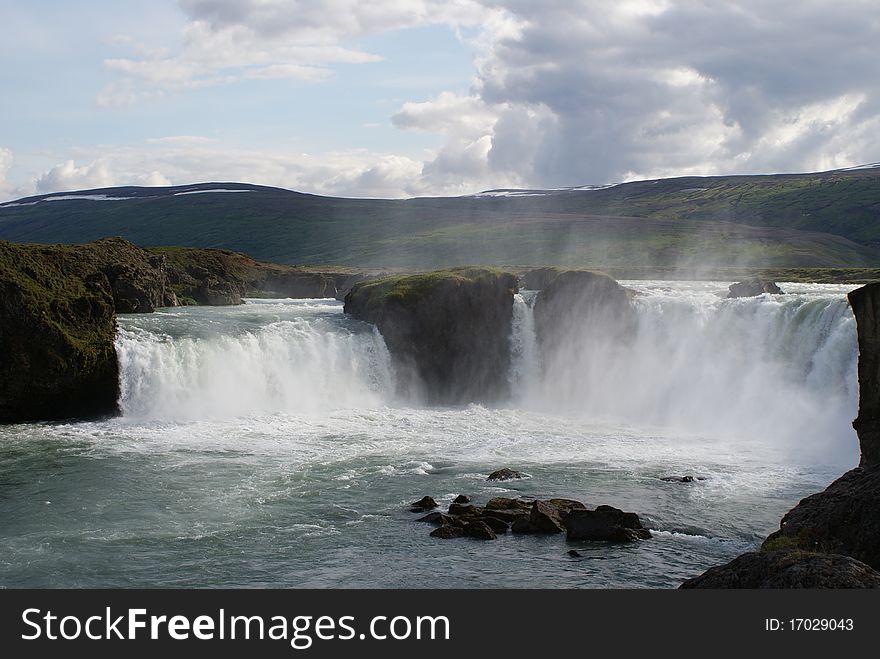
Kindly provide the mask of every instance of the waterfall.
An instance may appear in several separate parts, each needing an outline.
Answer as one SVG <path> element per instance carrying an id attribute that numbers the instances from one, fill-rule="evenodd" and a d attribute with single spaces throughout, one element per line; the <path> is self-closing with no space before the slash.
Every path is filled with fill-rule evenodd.
<path id="1" fill-rule="evenodd" d="M 719 437 L 788 443 L 805 453 L 828 450 L 829 445 L 858 454 L 851 422 L 857 411 L 857 345 L 855 321 L 843 291 L 826 291 L 816 286 L 794 294 L 729 300 L 699 285 L 647 283 L 633 302 L 638 314 L 638 329 L 629 341 L 591 343 L 586 329 L 575 328 L 578 345 L 557 346 L 533 357 L 523 345 L 533 345 L 530 309 L 522 300 L 515 301 L 512 349 L 514 392 L 527 392 L 521 404 L 541 412 L 575 414 L 592 420 L 659 427 Z"/>
<path id="2" fill-rule="evenodd" d="M 522 291 L 514 295 L 514 300 L 512 324 L 510 340 L 511 348 L 511 368 L 509 376 L 512 397 L 515 402 L 522 402 L 532 393 L 530 389 L 537 384 L 540 366 L 534 322 L 533 306 L 537 295 L 537 291 Z"/>
<path id="3" fill-rule="evenodd" d="M 393 390 L 390 359 L 383 340 L 374 328 L 345 320 L 340 309 L 296 318 L 285 308 L 268 317 L 259 316 L 255 322 L 240 323 L 239 316 L 246 312 L 243 308 L 209 310 L 211 320 L 190 322 L 198 331 L 177 328 L 173 317 L 145 327 L 146 319 L 129 320 L 129 326 L 120 326 L 116 343 L 120 369 L 120 407 L 125 417 L 165 420 L 190 420 L 272 413 L 317 413 L 339 408 L 380 406 Z M 302 311 L 305 305 L 274 305 Z"/>

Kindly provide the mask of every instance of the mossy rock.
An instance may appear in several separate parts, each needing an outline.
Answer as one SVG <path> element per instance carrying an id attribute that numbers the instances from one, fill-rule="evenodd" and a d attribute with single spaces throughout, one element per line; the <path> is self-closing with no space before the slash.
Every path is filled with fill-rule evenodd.
<path id="1" fill-rule="evenodd" d="M 0 422 L 8 422 L 108 415 L 117 412 L 118 370 L 114 342 L 116 329 L 112 288 L 107 276 L 94 268 L 91 260 L 94 254 L 66 246 L 23 246 L 0 242 Z"/>
<path id="2" fill-rule="evenodd" d="M 516 277 L 512 273 L 490 268 L 467 267 L 411 275 L 387 277 L 357 284 L 345 298 L 345 312 L 356 318 L 376 324 L 393 358 L 400 393 L 415 396 L 430 404 L 459 404 L 471 402 L 491 402 L 505 397 L 509 393 L 508 375 L 510 364 L 509 345 L 514 293 L 518 290 Z"/>

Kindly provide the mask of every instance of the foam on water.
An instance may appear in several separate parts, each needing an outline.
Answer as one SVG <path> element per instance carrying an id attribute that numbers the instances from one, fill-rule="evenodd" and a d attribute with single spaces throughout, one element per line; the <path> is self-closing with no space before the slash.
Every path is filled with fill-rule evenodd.
<path id="1" fill-rule="evenodd" d="M 857 461 L 857 441 L 849 423 L 855 414 L 855 329 L 843 287 L 783 285 L 790 296 L 723 300 L 724 285 L 712 283 L 629 282 L 638 292 L 639 329 L 626 351 L 578 349 L 543 357 L 536 342 L 530 292 L 516 296 L 511 339 L 513 397 L 497 407 L 424 408 L 397 401 L 387 349 L 372 326 L 346 318 L 336 300 L 254 300 L 240 307 L 172 309 L 120 318 L 121 417 L 89 423 L 29 424 L 0 428 L 0 586 L 306 586 L 395 587 L 434 586 L 668 587 L 758 545 L 797 500 L 820 489 Z M 480 545 L 435 542 L 425 525 L 413 523 L 407 504 L 428 493 L 444 503 L 462 492 L 482 501 L 498 495 L 560 496 L 637 511 L 657 534 L 656 539 L 631 548 L 508 536 Z M 533 478 L 503 483 L 486 482 L 486 474 L 502 465 L 528 472 Z M 688 484 L 663 482 L 660 477 L 689 473 L 708 479 Z M 573 547 L 588 557 L 572 564 L 564 553 Z"/>

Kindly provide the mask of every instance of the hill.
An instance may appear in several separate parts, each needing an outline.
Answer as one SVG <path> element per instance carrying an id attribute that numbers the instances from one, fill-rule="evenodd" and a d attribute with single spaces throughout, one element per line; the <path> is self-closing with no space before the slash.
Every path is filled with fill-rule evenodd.
<path id="1" fill-rule="evenodd" d="M 0 238 L 15 242 L 82 243 L 117 234 L 137 244 L 221 248 L 243 252 L 261 260 L 290 264 L 333 264 L 363 267 L 424 268 L 468 264 L 683 268 L 690 270 L 724 267 L 853 268 L 880 266 L 880 165 L 825 173 L 677 178 L 561 190 L 496 190 L 463 197 L 396 200 L 331 198 L 242 183 L 209 183 L 161 188 L 122 187 L 36 196 L 0 205 Z"/>

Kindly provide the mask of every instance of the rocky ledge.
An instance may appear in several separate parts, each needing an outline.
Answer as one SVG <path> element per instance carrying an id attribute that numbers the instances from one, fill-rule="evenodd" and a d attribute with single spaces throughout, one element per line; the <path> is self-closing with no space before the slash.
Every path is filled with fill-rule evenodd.
<path id="1" fill-rule="evenodd" d="M 459 268 L 414 275 L 388 277 L 355 285 L 345 299 L 345 312 L 358 319 L 376 324 L 393 359 L 399 390 L 404 394 L 417 393 L 427 404 L 460 404 L 472 402 L 491 402 L 506 397 L 509 385 L 507 377 L 510 361 L 509 339 L 513 307 L 513 295 L 518 290 L 516 277 L 511 273 L 485 268 Z"/>
<path id="2" fill-rule="evenodd" d="M 681 584 L 681 589 L 766 588 L 880 588 L 880 574 L 867 565 L 847 556 L 804 552 L 778 551 L 745 553 L 724 566 L 711 568 L 703 574 Z"/>

